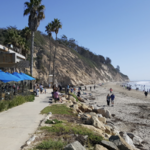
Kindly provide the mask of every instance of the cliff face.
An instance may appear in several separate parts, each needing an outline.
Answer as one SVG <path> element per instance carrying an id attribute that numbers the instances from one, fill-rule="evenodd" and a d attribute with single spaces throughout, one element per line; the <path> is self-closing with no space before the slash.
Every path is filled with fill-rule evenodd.
<path id="1" fill-rule="evenodd" d="M 76 51 L 70 49 L 65 46 L 60 44 L 55 44 L 53 40 L 51 43 L 51 71 L 51 75 L 53 71 L 53 61 L 52 63 L 54 51 L 56 46 L 57 50 L 56 59 L 56 67 L 55 71 L 57 82 L 63 85 L 70 84 L 74 85 L 100 83 L 110 81 L 122 81 L 129 80 L 128 76 L 118 73 L 117 72 L 112 65 L 109 65 L 101 64 L 101 66 L 91 65 L 85 57 L 84 59 L 78 55 Z M 33 77 L 37 78 L 39 83 L 48 84 L 49 66 L 50 47 L 48 39 L 42 48 L 41 50 L 40 47 L 35 47 L 34 53 L 33 58 L 34 56 L 34 62 Z M 29 68 L 28 71 L 29 73 Z"/>

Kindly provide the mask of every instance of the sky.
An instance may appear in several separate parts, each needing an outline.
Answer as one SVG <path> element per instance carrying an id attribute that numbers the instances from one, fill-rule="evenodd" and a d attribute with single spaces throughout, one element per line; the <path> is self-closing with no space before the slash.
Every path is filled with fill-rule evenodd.
<path id="1" fill-rule="evenodd" d="M 42 0 L 42 4 L 45 5 L 45 18 L 40 24 L 38 30 L 45 32 L 45 26 L 55 18 L 59 18 L 62 23 L 62 28 L 59 32 L 58 37 L 60 37 L 64 34 L 69 38 L 73 38 L 77 41 L 79 45 L 87 48 L 94 53 L 100 55 L 111 58 L 113 66 L 116 67 L 118 64 L 120 67 L 120 71 L 125 74 L 129 76 L 130 80 L 150 80 L 149 58 L 150 56 L 150 0 Z M 5 0 L 1 2 L 0 17 L 0 28 L 4 28 L 8 26 L 15 26 L 19 29 L 22 29 L 26 26 L 28 26 L 28 16 L 23 16 L 24 6 L 24 2 L 30 0 Z"/>

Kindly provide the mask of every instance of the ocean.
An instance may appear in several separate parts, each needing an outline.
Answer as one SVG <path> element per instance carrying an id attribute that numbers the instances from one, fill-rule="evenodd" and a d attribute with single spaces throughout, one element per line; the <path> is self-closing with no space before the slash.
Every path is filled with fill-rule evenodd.
<path id="1" fill-rule="evenodd" d="M 143 91 L 149 91 L 150 89 L 150 80 L 144 80 L 142 81 L 131 81 L 127 83 L 127 84 L 131 85 L 132 89 L 140 88 L 138 89 L 141 91 L 145 90 Z"/>

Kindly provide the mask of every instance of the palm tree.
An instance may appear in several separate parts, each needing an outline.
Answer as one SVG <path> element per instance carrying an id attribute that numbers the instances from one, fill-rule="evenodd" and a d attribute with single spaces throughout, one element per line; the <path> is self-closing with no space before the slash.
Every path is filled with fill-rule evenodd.
<path id="1" fill-rule="evenodd" d="M 45 30 L 47 33 L 49 37 L 50 47 L 50 54 L 49 67 L 50 67 L 49 70 L 49 76 L 51 73 L 51 40 L 50 42 L 52 35 L 52 23 L 49 23 L 45 28 L 47 29 Z"/>
<path id="2" fill-rule="evenodd" d="M 26 28 L 22 29 L 21 34 L 26 40 L 27 43 L 28 40 L 31 36 L 31 31 L 29 27 L 24 27 Z"/>
<path id="3" fill-rule="evenodd" d="M 57 41 L 57 35 L 59 31 L 60 28 L 62 28 L 62 24 L 61 24 L 60 20 L 56 19 L 55 18 L 53 22 L 52 20 L 52 31 L 54 31 L 56 35 L 56 43 Z M 55 77 L 55 66 L 56 52 L 56 46 L 55 44 L 55 49 L 53 61 L 53 83 L 54 85 Z"/>
<path id="4" fill-rule="evenodd" d="M 26 2 L 24 3 L 25 5 L 24 16 L 29 15 L 28 24 L 31 31 L 31 49 L 30 56 L 31 54 L 30 70 L 31 77 L 33 74 L 32 70 L 33 68 L 33 58 L 34 42 L 34 32 L 38 30 L 37 29 L 39 25 L 41 20 L 45 18 L 44 12 L 45 6 L 43 5 L 41 5 L 41 1 L 43 0 L 30 0 L 30 2 Z"/>

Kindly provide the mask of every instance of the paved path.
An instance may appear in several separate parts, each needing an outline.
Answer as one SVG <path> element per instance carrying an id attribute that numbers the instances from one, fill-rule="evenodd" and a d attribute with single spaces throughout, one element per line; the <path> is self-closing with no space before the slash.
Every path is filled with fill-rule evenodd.
<path id="1" fill-rule="evenodd" d="M 44 115 L 39 114 L 41 110 L 47 106 L 48 106 L 48 103 L 51 91 L 49 88 L 47 91 L 47 94 L 40 94 L 40 97 L 36 97 L 34 102 L 29 102 L 19 106 L 15 107 L 4 112 L 0 113 L 0 150 L 20 150 L 20 148 L 30 137 L 36 130 L 40 122 L 44 117 Z"/>

